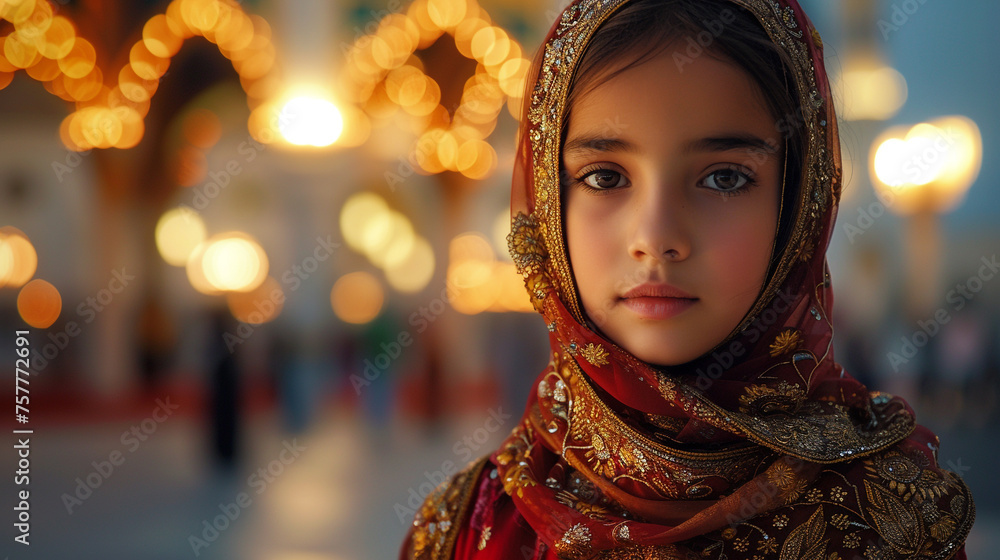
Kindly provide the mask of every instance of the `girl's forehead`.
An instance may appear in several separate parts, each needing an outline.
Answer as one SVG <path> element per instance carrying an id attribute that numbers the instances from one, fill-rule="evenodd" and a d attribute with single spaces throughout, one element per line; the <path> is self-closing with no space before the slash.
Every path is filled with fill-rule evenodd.
<path id="1" fill-rule="evenodd" d="M 614 138 L 624 140 L 634 137 L 659 137 L 665 140 L 680 141 L 727 133 L 736 130 L 748 130 L 765 137 L 776 136 L 775 122 L 753 80 L 744 71 L 733 64 L 715 58 L 705 57 L 685 66 L 678 66 L 668 49 L 655 57 L 596 84 L 575 100 L 568 114 L 567 142 L 563 151 L 572 151 L 580 147 L 579 138 Z"/>

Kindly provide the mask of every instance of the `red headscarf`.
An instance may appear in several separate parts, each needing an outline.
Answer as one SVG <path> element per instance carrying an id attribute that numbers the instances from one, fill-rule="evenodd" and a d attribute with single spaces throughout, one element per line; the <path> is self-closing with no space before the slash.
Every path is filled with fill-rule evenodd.
<path id="1" fill-rule="evenodd" d="M 563 230 L 560 185 L 560 139 L 570 80 L 595 30 L 628 0 L 576 0 L 565 9 L 546 38 L 525 101 L 528 105 L 514 172 L 510 248 L 534 304 L 548 326 L 553 359 L 537 380 L 523 419 L 496 454 L 459 475 L 428 500 L 414 522 L 412 551 L 416 557 L 531 558 L 681 558 L 690 555 L 712 558 L 951 558 L 960 552 L 975 515 L 971 495 L 960 479 L 937 467 L 937 437 L 915 423 L 912 410 L 901 398 L 870 392 L 833 360 L 832 292 L 825 255 L 834 225 L 842 181 L 837 122 L 824 65 L 821 38 L 795 0 L 731 0 L 733 4 L 751 13 L 790 60 L 806 139 L 796 203 L 789 209 L 792 229 L 766 285 L 741 325 L 713 351 L 683 367 L 655 367 L 640 361 L 590 326 L 576 293 Z"/>

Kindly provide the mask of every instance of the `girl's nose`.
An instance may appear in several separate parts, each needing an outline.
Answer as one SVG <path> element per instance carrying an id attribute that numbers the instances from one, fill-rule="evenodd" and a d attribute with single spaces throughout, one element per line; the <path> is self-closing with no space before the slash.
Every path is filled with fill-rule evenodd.
<path id="1" fill-rule="evenodd" d="M 649 189 L 644 196 L 636 196 L 632 202 L 634 221 L 630 226 L 629 252 L 632 257 L 638 260 L 651 258 L 657 261 L 673 262 L 685 260 L 690 255 L 691 249 L 690 231 L 688 222 L 690 217 L 683 195 L 679 193 L 671 193 L 667 186 L 658 186 L 654 189 Z"/>

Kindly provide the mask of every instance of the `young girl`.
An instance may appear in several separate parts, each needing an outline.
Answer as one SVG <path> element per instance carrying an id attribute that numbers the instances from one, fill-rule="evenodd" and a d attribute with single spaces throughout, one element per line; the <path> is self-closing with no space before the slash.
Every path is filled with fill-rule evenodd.
<path id="1" fill-rule="evenodd" d="M 577 0 L 567 7 L 548 35 L 532 75 L 513 186 L 511 252 L 551 336 L 551 362 L 538 378 L 523 418 L 498 451 L 470 465 L 436 490 L 418 512 L 403 550 L 403 558 L 613 558 L 812 559 L 965 558 L 963 544 L 974 519 L 973 501 L 963 481 L 937 466 L 938 438 L 917 423 L 903 399 L 869 391 L 833 361 L 832 289 L 824 255 L 832 231 L 842 182 L 836 117 L 824 68 L 821 39 L 795 0 Z"/>

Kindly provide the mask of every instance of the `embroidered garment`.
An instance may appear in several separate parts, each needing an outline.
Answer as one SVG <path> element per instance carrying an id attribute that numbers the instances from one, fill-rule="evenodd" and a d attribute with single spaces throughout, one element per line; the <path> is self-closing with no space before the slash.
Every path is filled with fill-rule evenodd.
<path id="1" fill-rule="evenodd" d="M 714 350 L 685 366 L 654 367 L 639 360 L 588 326 L 572 277 L 563 227 L 560 185 L 560 138 L 571 77 L 597 27 L 629 0 L 576 0 L 564 10 L 546 39 L 533 79 L 514 176 L 510 249 L 533 303 L 548 325 L 552 361 L 538 377 L 523 419 L 495 453 L 474 463 L 437 489 L 418 511 L 403 550 L 403 558 L 606 558 L 815 559 L 964 558 L 963 544 L 974 519 L 974 503 L 963 481 L 937 465 L 938 438 L 915 422 L 913 411 L 903 399 L 871 391 L 848 375 L 833 359 L 832 292 L 825 256 L 835 219 L 842 181 L 837 123 L 824 64 L 820 37 L 795 0 L 731 0 L 731 4 L 754 15 L 773 42 L 789 55 L 805 140 L 797 197 L 791 209 L 791 228 L 766 284 L 744 321 Z"/>

